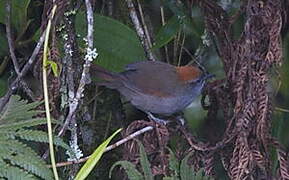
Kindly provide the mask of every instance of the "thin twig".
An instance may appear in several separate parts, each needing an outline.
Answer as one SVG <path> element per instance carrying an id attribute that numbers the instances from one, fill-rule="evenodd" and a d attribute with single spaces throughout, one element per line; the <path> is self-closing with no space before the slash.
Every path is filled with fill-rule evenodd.
<path id="1" fill-rule="evenodd" d="M 281 108 L 279 107 L 275 107 L 276 112 L 277 111 L 289 113 L 289 109 Z"/>
<path id="2" fill-rule="evenodd" d="M 183 38 L 180 46 L 180 50 L 179 54 L 178 63 L 177 65 L 180 66 L 182 55 L 182 54 L 184 47 L 185 40 L 186 36 L 184 32 L 183 33 Z"/>
<path id="3" fill-rule="evenodd" d="M 112 17 L 113 16 L 113 12 L 114 6 L 113 8 L 114 3 L 113 5 L 113 0 L 107 0 L 107 6 L 108 12 L 108 16 Z"/>
<path id="4" fill-rule="evenodd" d="M 181 34 L 181 30 L 179 30 L 175 38 L 174 39 L 173 57 L 173 60 L 174 64 L 177 64 L 178 61 L 177 56 L 179 43 Z"/>
<path id="5" fill-rule="evenodd" d="M 162 5 L 160 8 L 161 16 L 161 18 L 162 26 L 166 25 L 165 24 L 164 9 Z M 169 63 L 170 63 L 168 51 L 168 46 L 166 45 L 164 46 L 165 52 L 166 62 Z"/>
<path id="6" fill-rule="evenodd" d="M 14 67 L 15 70 L 18 76 L 20 73 L 19 65 L 15 54 L 15 50 L 12 40 L 13 42 L 11 32 L 11 17 L 10 19 L 11 13 L 11 2 L 10 0 L 6 0 L 6 34 L 8 42 L 10 55 L 14 66 Z"/>
<path id="7" fill-rule="evenodd" d="M 190 57 L 193 61 L 192 62 L 196 61 L 196 59 L 192 53 L 185 47 L 183 47 L 183 51 L 184 49 L 185 51 Z M 190 64 L 191 64 L 191 63 L 190 62 Z"/>
<path id="8" fill-rule="evenodd" d="M 48 45 L 49 37 L 51 26 L 52 20 L 56 10 L 57 6 L 58 5 L 54 5 L 52 10 L 51 13 L 52 13 L 50 18 L 49 19 L 46 30 L 46 34 L 45 38 L 43 56 L 43 68 L 42 66 L 43 74 L 42 76 L 43 80 L 43 89 L 44 95 L 45 109 L 47 122 L 48 136 L 49 142 L 50 158 L 52 166 L 54 177 L 57 180 L 59 179 L 57 170 L 56 168 L 54 151 L 53 142 L 53 134 L 52 130 L 51 119 L 48 92 L 47 73 L 47 63 Z"/>
<path id="9" fill-rule="evenodd" d="M 5 68 L 6 68 L 9 61 L 9 59 L 7 56 L 3 58 L 1 63 L 0 66 L 0 77 L 4 72 Z"/>
<path id="10" fill-rule="evenodd" d="M 109 115 L 109 117 L 107 122 L 104 135 L 103 139 L 105 142 L 105 139 L 107 139 L 109 132 L 110 127 L 112 119 L 114 119 L 112 117 L 112 113 L 110 110 Z"/>
<path id="11" fill-rule="evenodd" d="M 213 145 L 209 145 L 208 143 L 204 143 L 200 141 L 197 140 L 191 133 L 187 131 L 185 127 L 180 127 L 179 129 L 182 133 L 185 138 L 191 147 L 192 148 L 199 151 L 205 152 L 214 151 L 223 148 L 225 146 L 230 142 L 236 137 L 236 133 L 232 133 L 230 137 L 225 138 L 218 142 Z"/>
<path id="12" fill-rule="evenodd" d="M 142 23 L 144 30 L 145 35 L 150 49 L 152 46 L 151 39 L 147 26 L 145 22 L 145 20 L 142 8 L 140 3 L 139 0 L 137 0 L 138 7 Z"/>
<path id="13" fill-rule="evenodd" d="M 146 132 L 153 130 L 153 128 L 152 126 L 148 126 L 144 128 L 137 131 L 132 134 L 127 136 L 126 138 L 122 139 L 114 144 L 109 146 L 105 149 L 105 152 L 107 152 L 111 150 L 116 148 L 117 147 L 134 138 L 137 136 L 138 136 Z M 91 157 L 89 156 L 82 158 L 76 161 L 72 161 L 62 162 L 56 164 L 56 167 L 61 167 L 74 164 L 78 164 L 86 161 Z M 50 168 L 51 168 L 51 166 L 47 166 Z"/>
<path id="14" fill-rule="evenodd" d="M 148 59 L 149 60 L 155 61 L 156 60 L 150 48 L 147 37 L 146 37 L 142 26 L 141 25 L 139 20 L 137 16 L 136 10 L 132 1 L 133 0 L 126 0 L 126 4 L 127 3 L 130 15 L 132 21 L 136 30 L 138 36 L 145 51 L 146 56 Z"/>

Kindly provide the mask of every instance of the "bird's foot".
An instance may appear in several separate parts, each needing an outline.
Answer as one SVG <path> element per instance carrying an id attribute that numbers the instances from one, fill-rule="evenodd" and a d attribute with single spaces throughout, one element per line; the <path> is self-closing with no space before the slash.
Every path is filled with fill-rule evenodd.
<path id="1" fill-rule="evenodd" d="M 148 112 L 146 112 L 148 116 L 149 119 L 159 124 L 166 125 L 167 125 L 169 121 L 167 120 L 161 119 L 154 116 L 153 115 L 152 113 Z"/>
<path id="2" fill-rule="evenodd" d="M 182 116 L 178 116 L 176 117 L 177 121 L 182 125 L 180 126 L 184 126 L 185 125 L 185 121 L 183 117 Z"/>

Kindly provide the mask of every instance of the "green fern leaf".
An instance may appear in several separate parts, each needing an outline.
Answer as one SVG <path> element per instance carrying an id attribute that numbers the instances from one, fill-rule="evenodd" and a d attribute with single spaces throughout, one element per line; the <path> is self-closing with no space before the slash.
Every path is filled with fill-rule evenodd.
<path id="1" fill-rule="evenodd" d="M 8 154 L 8 153 L 11 154 L 15 153 L 24 154 L 28 156 L 32 156 L 36 157 L 38 155 L 32 149 L 25 144 L 22 143 L 17 140 L 9 139 L 9 141 L 0 141 L 1 146 L 0 147 L 0 153 L 3 154 L 3 153 Z"/>
<path id="2" fill-rule="evenodd" d="M 49 169 L 47 172 L 47 168 L 44 162 L 41 161 L 40 162 L 38 157 L 32 156 L 28 157 L 25 153 L 25 155 L 21 154 L 16 154 L 18 155 L 11 156 L 9 160 L 10 160 L 11 164 L 15 166 L 19 166 L 28 171 L 46 180 L 51 179 L 53 179 L 53 175 L 51 171 Z"/>
<path id="3" fill-rule="evenodd" d="M 22 129 L 12 134 L 15 136 L 28 141 L 33 141 L 37 142 L 48 143 L 49 142 L 47 133 L 43 131 L 38 130 L 34 130 L 28 129 L 30 130 Z M 67 150 L 70 150 L 70 148 L 60 137 L 54 136 L 54 140 L 53 141 L 55 145 L 62 147 Z"/>
<path id="4" fill-rule="evenodd" d="M 137 141 L 138 143 L 139 148 L 140 152 L 140 161 L 144 174 L 145 179 L 148 180 L 153 180 L 153 176 L 151 171 L 150 164 L 148 160 L 147 155 L 145 151 L 145 149 L 143 145 L 140 141 Z"/>
<path id="5" fill-rule="evenodd" d="M 163 179 L 161 180 L 180 180 L 178 178 L 172 177 L 163 177 Z"/>
<path id="6" fill-rule="evenodd" d="M 32 110 L 42 103 L 43 102 L 36 102 L 27 104 L 27 101 L 23 100 L 19 100 L 21 99 L 20 96 L 11 96 L 11 97 L 5 108 L 5 109 L 0 115 L 0 124 L 2 124 L 14 122 L 22 120 L 25 120 L 32 119 L 33 116 L 35 116 L 41 112 L 43 111 L 40 111 Z"/>
<path id="7" fill-rule="evenodd" d="M 169 158 L 169 167 L 172 172 L 173 170 L 173 175 L 176 179 L 178 177 L 180 165 L 179 161 L 176 157 L 173 151 L 169 148 L 168 149 L 170 153 Z"/>
<path id="8" fill-rule="evenodd" d="M 144 178 L 142 174 L 136 169 L 135 165 L 127 161 L 117 161 L 117 162 L 113 164 L 113 165 L 110 169 L 109 174 L 109 178 L 111 178 L 111 175 L 112 171 L 116 166 L 121 165 L 124 169 L 126 171 L 127 175 L 130 180 L 144 180 Z"/>
<path id="9" fill-rule="evenodd" d="M 0 114 L 0 179 L 13 179 L 11 180 L 24 179 L 54 179 L 51 170 L 47 166 L 44 160 L 41 159 L 36 152 L 35 152 L 27 145 L 21 142 L 23 140 L 27 141 L 42 142 L 48 143 L 48 136 L 46 132 L 38 130 L 31 129 L 31 127 L 47 123 L 45 118 L 32 118 L 42 111 L 33 110 L 42 102 L 31 103 L 27 104 L 27 101 L 21 100 L 20 96 L 12 96 L 9 101 L 4 110 Z M 55 144 L 64 148 L 70 151 L 69 147 L 60 137 L 55 137 L 54 142 Z"/>
<path id="10" fill-rule="evenodd" d="M 4 162 L 2 161 L 0 161 L 0 177 L 4 179 L 15 180 L 37 180 L 36 176 L 33 175 L 28 173 L 17 167 L 8 165 L 9 164 L 4 164 Z"/>
<path id="11" fill-rule="evenodd" d="M 10 139 L 9 141 L 0 141 L 1 146 L 0 149 L 0 157 L 4 160 L 10 162 L 8 163 L 17 166 L 22 167 L 23 169 L 28 171 L 36 175 L 45 179 L 52 179 L 52 172 L 48 169 L 47 168 L 45 163 L 31 148 L 17 140 Z"/>
<path id="12" fill-rule="evenodd" d="M 194 177 L 194 173 L 192 168 L 187 164 L 189 158 L 192 154 L 192 152 L 190 152 L 190 154 L 189 152 L 181 162 L 180 167 L 180 176 L 182 180 L 192 180 L 192 177 Z"/>
<path id="13" fill-rule="evenodd" d="M 196 176 L 195 174 L 196 180 L 207 180 L 212 179 L 210 177 L 206 176 L 205 175 L 204 169 L 200 169 L 197 173 L 196 171 Z"/>
<path id="14" fill-rule="evenodd" d="M 12 123 L 1 125 L 0 126 L 0 130 L 7 131 L 16 130 L 21 128 L 32 127 L 34 126 L 46 124 L 47 122 L 45 118 L 34 118 L 34 119 L 23 121 Z"/>

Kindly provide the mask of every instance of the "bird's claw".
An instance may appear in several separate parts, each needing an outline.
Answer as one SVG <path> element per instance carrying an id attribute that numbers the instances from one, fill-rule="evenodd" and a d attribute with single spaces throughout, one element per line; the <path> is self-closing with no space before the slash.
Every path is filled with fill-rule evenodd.
<path id="1" fill-rule="evenodd" d="M 156 117 L 152 115 L 154 114 L 151 114 L 153 113 L 147 112 L 148 118 L 153 121 L 159 124 L 166 125 L 170 122 L 168 120 L 164 120 Z"/>
<path id="2" fill-rule="evenodd" d="M 182 116 L 178 116 L 175 118 L 179 121 L 177 122 L 180 122 L 181 126 L 184 126 L 185 125 L 185 121 L 183 117 Z"/>

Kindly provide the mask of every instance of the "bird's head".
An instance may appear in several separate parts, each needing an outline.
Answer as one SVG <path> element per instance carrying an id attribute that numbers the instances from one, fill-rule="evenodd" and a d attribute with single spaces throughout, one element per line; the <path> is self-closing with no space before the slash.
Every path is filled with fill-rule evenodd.
<path id="1" fill-rule="evenodd" d="M 203 72 L 200 68 L 193 66 L 188 66 L 190 65 L 186 66 L 176 67 L 177 70 L 176 70 L 178 77 L 178 78 L 182 83 L 186 84 L 191 83 L 202 82 L 213 77 L 214 77 L 214 75 L 207 73 Z"/>

